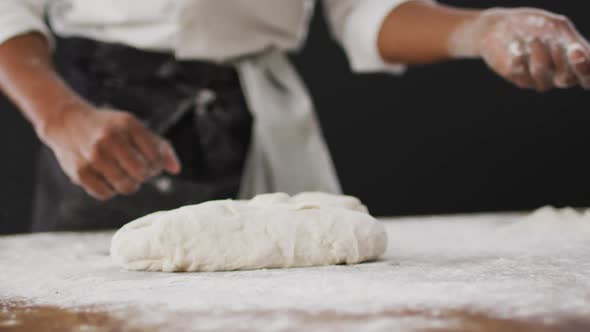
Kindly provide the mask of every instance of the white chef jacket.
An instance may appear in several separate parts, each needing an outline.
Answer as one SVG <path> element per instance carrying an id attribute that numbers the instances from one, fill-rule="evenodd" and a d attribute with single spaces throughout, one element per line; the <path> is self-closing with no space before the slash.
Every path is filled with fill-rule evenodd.
<path id="1" fill-rule="evenodd" d="M 173 52 L 178 59 L 191 59 L 231 64 L 237 68 L 247 101 L 254 118 L 252 141 L 244 172 L 239 197 L 247 198 L 259 193 L 280 191 L 290 193 L 312 190 L 339 193 L 340 186 L 308 94 L 300 79 L 283 53 L 299 48 L 305 39 L 316 0 L 37 0 L 0 0 L 0 44 L 15 36 L 34 31 L 43 33 L 52 42 L 52 36 L 44 22 L 44 16 L 48 17 L 55 33 L 61 36 L 79 36 L 101 41 L 122 43 L 139 49 Z M 401 65 L 385 63 L 378 53 L 377 36 L 384 19 L 395 7 L 409 0 L 322 0 L 333 34 L 346 51 L 352 69 L 357 72 L 380 71 L 401 71 Z"/>

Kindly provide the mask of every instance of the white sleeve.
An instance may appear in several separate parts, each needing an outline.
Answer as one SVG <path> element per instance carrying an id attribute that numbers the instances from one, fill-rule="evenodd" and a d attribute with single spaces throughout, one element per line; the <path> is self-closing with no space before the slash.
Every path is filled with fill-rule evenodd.
<path id="1" fill-rule="evenodd" d="M 356 72 L 368 72 L 385 71 L 395 73 L 402 73 L 405 67 L 401 64 L 395 64 L 387 63 L 381 56 L 379 52 L 377 43 L 378 35 L 384 20 L 396 7 L 410 0 L 324 0 L 324 7 L 332 33 L 342 46 L 347 54 L 352 70 Z"/>
<path id="2" fill-rule="evenodd" d="M 51 35 L 49 30 L 44 21 L 44 16 L 47 0 L 0 0 L 0 44 L 1 44 L 14 37 L 31 32 L 39 32 L 45 35 L 51 43 Z"/>

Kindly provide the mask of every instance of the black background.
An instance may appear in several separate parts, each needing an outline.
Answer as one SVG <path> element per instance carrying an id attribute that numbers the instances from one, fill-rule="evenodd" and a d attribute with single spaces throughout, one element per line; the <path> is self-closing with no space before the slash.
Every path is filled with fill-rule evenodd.
<path id="1" fill-rule="evenodd" d="M 494 75 L 480 61 L 462 61 L 411 68 L 405 75 L 398 77 L 383 74 L 369 75 L 355 75 L 350 72 L 344 54 L 330 38 L 321 15 L 316 14 L 308 42 L 304 50 L 293 57 L 311 91 L 345 191 L 364 200 L 376 215 L 396 215 L 531 209 L 546 204 L 584 206 L 590 205 L 590 147 L 590 93 L 577 89 L 540 94 L 518 90 Z M 25 231 L 28 227 L 35 163 L 35 153 L 39 143 L 27 122 L 4 99 L 0 102 L 0 233 Z M 451 4 L 482 7 L 499 6 L 535 6 L 568 15 L 586 36 L 590 36 L 590 6 L 584 1 L 444 1 Z"/>

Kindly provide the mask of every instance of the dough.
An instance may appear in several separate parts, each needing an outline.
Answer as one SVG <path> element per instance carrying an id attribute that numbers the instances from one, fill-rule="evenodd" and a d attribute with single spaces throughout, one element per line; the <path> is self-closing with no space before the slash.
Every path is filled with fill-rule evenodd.
<path id="1" fill-rule="evenodd" d="M 131 270 L 166 271 L 218 271 L 317 266 L 335 264 L 353 264 L 378 258 L 387 248 L 387 237 L 384 227 L 374 218 L 368 214 L 366 207 L 356 198 L 322 193 L 302 193 L 292 197 L 283 193 L 260 195 L 249 201 L 229 200 L 212 201 L 164 212 L 157 212 L 135 220 L 122 227 L 114 236 L 111 243 L 111 256 L 118 265 Z"/>

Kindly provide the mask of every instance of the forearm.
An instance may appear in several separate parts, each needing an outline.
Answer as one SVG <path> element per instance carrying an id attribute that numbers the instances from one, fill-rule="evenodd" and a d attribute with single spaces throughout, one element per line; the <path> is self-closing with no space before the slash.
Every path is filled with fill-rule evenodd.
<path id="1" fill-rule="evenodd" d="M 388 15 L 381 28 L 378 38 L 378 46 L 380 54 L 386 61 L 394 63 L 415 64 L 430 63 L 449 59 L 454 57 L 450 49 L 454 36 L 461 26 L 475 19 L 482 12 L 478 10 L 458 9 L 449 7 L 439 4 L 419 0 L 406 3 L 398 7 Z"/>
<path id="2" fill-rule="evenodd" d="M 65 84 L 55 71 L 51 61 L 50 50 L 46 40 L 40 33 L 30 33 L 12 39 L 0 45 L 0 90 L 18 107 L 34 126 L 36 130 L 42 137 L 48 122 L 59 117 L 69 103 L 84 103 L 81 99 Z"/>

